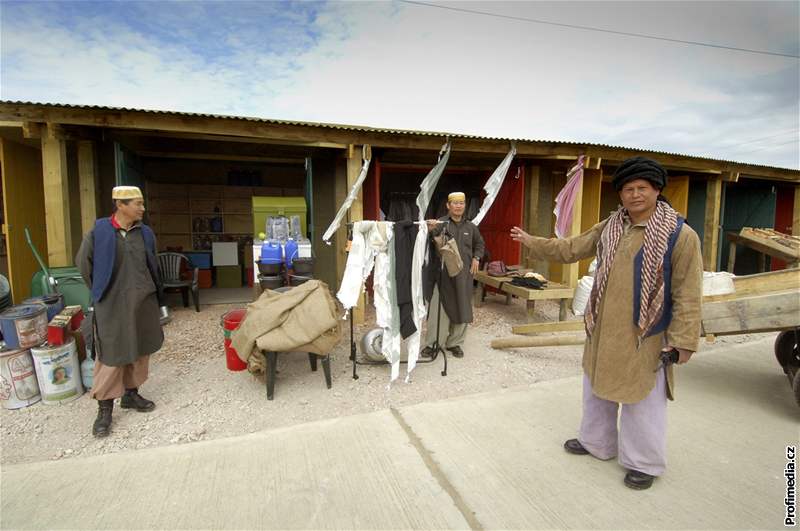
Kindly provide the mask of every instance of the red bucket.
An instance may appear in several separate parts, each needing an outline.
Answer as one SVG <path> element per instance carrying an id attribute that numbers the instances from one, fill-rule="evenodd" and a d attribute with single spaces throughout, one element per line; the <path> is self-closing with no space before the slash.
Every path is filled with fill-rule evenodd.
<path id="1" fill-rule="evenodd" d="M 246 309 L 236 309 L 227 313 L 222 316 L 222 324 L 224 331 L 224 345 L 226 357 L 227 368 L 232 371 L 241 371 L 247 369 L 247 363 L 241 360 L 236 351 L 231 345 L 230 335 L 233 330 L 237 329 L 245 315 Z"/>

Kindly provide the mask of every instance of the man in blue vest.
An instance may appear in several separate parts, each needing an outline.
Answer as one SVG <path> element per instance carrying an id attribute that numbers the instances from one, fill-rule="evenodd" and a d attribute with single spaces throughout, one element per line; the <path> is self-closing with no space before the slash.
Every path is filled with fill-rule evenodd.
<path id="1" fill-rule="evenodd" d="M 616 170 L 612 183 L 619 195 L 621 205 L 616 212 L 581 235 L 564 239 L 550 239 L 531 236 L 517 227 L 511 230 L 512 238 L 526 245 L 536 258 L 567 263 L 597 255 L 597 267 L 593 287 L 584 315 L 587 336 L 583 358 L 583 416 L 577 438 L 567 440 L 564 445 L 566 452 L 578 455 L 590 455 L 603 460 L 616 457 L 625 469 L 624 484 L 633 489 L 648 489 L 666 470 L 666 412 L 668 399 L 674 399 L 674 376 L 671 362 L 686 363 L 697 349 L 701 327 L 702 257 L 698 236 L 661 194 L 667 183 L 667 171 L 653 159 L 634 157 L 623 162 Z M 665 357 L 665 353 L 673 353 L 673 358 Z"/>
<path id="2" fill-rule="evenodd" d="M 156 256 L 156 246 L 153 231 L 141 222 L 145 211 L 143 197 L 139 187 L 120 186 L 113 189 L 114 212 L 110 217 L 98 219 L 93 229 L 84 238 L 75 260 L 92 294 L 94 313 L 94 342 L 95 366 L 91 396 L 98 400 L 99 410 L 92 429 L 93 436 L 104 437 L 110 433 L 114 399 L 121 398 L 120 407 L 147 413 L 155 408 L 155 403 L 140 396 L 138 390 L 148 377 L 149 355 L 159 350 L 164 342 L 159 316 L 159 294 L 160 282 Z"/>

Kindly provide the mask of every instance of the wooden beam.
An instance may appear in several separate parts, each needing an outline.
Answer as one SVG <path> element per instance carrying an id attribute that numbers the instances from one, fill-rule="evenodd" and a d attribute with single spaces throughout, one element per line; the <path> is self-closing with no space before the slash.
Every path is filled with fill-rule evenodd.
<path id="1" fill-rule="evenodd" d="M 704 270 L 709 271 L 716 271 L 719 245 L 720 226 L 721 222 L 720 217 L 722 194 L 722 179 L 718 177 L 707 181 L 707 185 L 704 224 L 704 235 L 702 243 Z"/>
<path id="2" fill-rule="evenodd" d="M 688 214 L 689 182 L 690 184 L 689 176 L 685 175 L 683 176 L 671 176 L 669 177 L 667 186 L 663 189 L 662 194 L 667 198 L 674 208 L 685 218 Z"/>
<path id="3" fill-rule="evenodd" d="M 392 147 L 438 151 L 447 133 L 402 130 L 390 131 L 372 127 L 259 120 L 230 117 L 219 117 L 174 113 L 157 113 L 145 111 L 109 109 L 21 103 L 0 103 L 0 120 L 15 121 L 54 122 L 63 124 L 186 133 L 211 134 L 274 139 L 281 142 L 325 142 L 360 145 L 366 143 L 376 147 Z M 719 171 L 735 171 L 765 179 L 800 182 L 800 171 L 794 170 L 728 162 L 689 156 L 646 152 L 648 156 L 667 166 L 679 168 L 684 171 L 700 171 L 704 169 Z M 560 156 L 569 159 L 584 154 L 605 159 L 623 160 L 642 153 L 642 149 L 604 147 L 575 143 L 518 140 L 517 145 L 518 157 Z M 452 135 L 453 151 L 505 154 L 508 150 L 508 139 L 484 139 Z"/>
<path id="4" fill-rule="evenodd" d="M 532 323 L 513 326 L 511 331 L 515 334 L 531 335 L 543 333 L 562 332 L 568 331 L 573 332 L 581 331 L 585 329 L 585 325 L 582 319 L 577 321 L 564 321 L 550 322 Z"/>
<path id="5" fill-rule="evenodd" d="M 48 261 L 50 267 L 58 267 L 69 266 L 73 264 L 73 245 L 71 233 L 70 208 L 71 204 L 69 192 L 66 147 L 66 143 L 63 139 L 53 138 L 58 136 L 57 127 L 53 132 L 49 131 L 41 137 L 44 186 L 44 195 L 48 250 Z"/>
<path id="6" fill-rule="evenodd" d="M 587 185 L 585 176 L 575 196 L 573 210 L 572 209 L 573 217 L 571 227 L 567 237 L 573 237 L 581 234 L 582 224 L 582 210 L 584 191 Z M 568 286 L 573 289 L 577 287 L 579 277 L 580 263 L 576 262 L 562 265 L 562 272 L 561 283 Z"/>
<path id="7" fill-rule="evenodd" d="M 541 188 L 540 179 L 540 166 L 536 165 L 528 165 L 526 173 L 526 188 L 527 194 L 525 226 L 524 230 L 530 234 L 537 234 L 540 204 L 540 192 Z M 537 260 L 529 253 L 526 247 L 522 246 L 522 250 L 525 267 L 538 270 L 536 265 Z"/>
<path id="8" fill-rule="evenodd" d="M 140 137 L 161 138 L 193 140 L 203 140 L 219 142 L 227 142 L 257 144 L 268 145 L 284 145 L 304 147 L 320 148 L 343 149 L 347 148 L 347 144 L 339 143 L 310 141 L 305 142 L 243 136 L 236 136 L 219 134 L 186 133 L 149 130 L 109 129 L 108 132 L 110 137 L 120 140 L 126 137 Z"/>
<path id="9" fill-rule="evenodd" d="M 24 122 L 2 120 L 4 121 L 0 121 L 0 127 L 24 128 Z"/>
<path id="10" fill-rule="evenodd" d="M 710 302 L 716 302 L 733 299 L 745 296 L 756 295 L 762 295 L 771 292 L 790 290 L 800 288 L 800 269 L 795 268 L 748 275 L 733 277 L 734 292 L 725 294 L 707 296 L 703 297 L 703 303 Z"/>
<path id="11" fill-rule="evenodd" d="M 255 162 L 281 164 L 305 164 L 305 158 L 286 158 L 259 156 L 227 155 L 228 154 L 208 153 L 174 152 L 148 151 L 138 151 L 137 154 L 142 157 L 155 158 L 177 159 L 206 160 L 236 161 L 241 162 Z"/>
<path id="12" fill-rule="evenodd" d="M 725 182 L 738 182 L 739 176 L 740 176 L 740 172 L 732 171 L 725 171 L 721 173 L 722 180 Z"/>
<path id="13" fill-rule="evenodd" d="M 542 336 L 535 337 L 525 336 L 513 336 L 493 339 L 490 346 L 495 349 L 536 347 L 547 346 L 557 346 L 580 345 L 585 343 L 586 339 L 585 334 L 570 335 Z"/>
<path id="14" fill-rule="evenodd" d="M 22 126 L 23 133 L 23 137 L 27 139 L 38 139 L 42 137 L 42 131 L 44 127 L 44 124 L 35 122 L 24 122 Z"/>
<path id="15" fill-rule="evenodd" d="M 702 334 L 726 335 L 730 334 L 751 333 L 797 328 L 800 324 L 800 291 L 795 289 L 787 291 L 756 295 L 716 302 L 705 302 L 702 306 Z"/>
<path id="16" fill-rule="evenodd" d="M 792 235 L 800 236 L 800 185 L 794 187 L 793 215 L 792 213 Z"/>
<path id="17" fill-rule="evenodd" d="M 93 228 L 97 215 L 97 199 L 96 186 L 97 180 L 96 163 L 94 151 L 94 143 L 90 141 L 82 141 L 78 143 L 78 162 L 80 197 L 81 219 L 82 234 L 86 234 Z"/>
<path id="18" fill-rule="evenodd" d="M 346 173 L 347 183 L 346 189 L 348 194 L 356 182 L 361 170 L 363 164 L 362 155 L 362 146 L 353 145 L 348 147 L 346 151 L 347 155 L 346 167 L 347 167 Z M 349 211 L 349 217 L 350 221 L 361 221 L 364 219 L 363 214 L 363 190 L 359 190 L 358 194 L 352 204 Z M 365 319 L 365 314 L 366 300 L 363 292 L 359 297 L 358 304 L 353 310 L 354 321 L 357 325 L 363 323 Z"/>
<path id="19" fill-rule="evenodd" d="M 602 170 L 584 169 L 583 194 L 582 202 L 578 205 L 581 209 L 580 233 L 585 232 L 600 221 L 600 212 L 602 180 L 603 174 Z M 588 274 L 588 269 L 593 258 L 587 258 L 579 262 L 578 272 L 580 277 Z"/>

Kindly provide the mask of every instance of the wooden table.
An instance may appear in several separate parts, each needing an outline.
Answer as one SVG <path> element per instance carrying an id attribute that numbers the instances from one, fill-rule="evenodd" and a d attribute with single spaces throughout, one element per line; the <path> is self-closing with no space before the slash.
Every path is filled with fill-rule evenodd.
<path id="1" fill-rule="evenodd" d="M 789 246 L 784 249 L 776 243 L 745 233 L 741 234 L 733 232 L 727 232 L 726 236 L 730 243 L 727 271 L 733 274 L 735 263 L 737 245 L 743 245 L 752 249 L 760 253 L 759 268 L 759 272 L 765 272 L 766 268 L 766 256 L 771 256 L 780 259 L 787 263 L 787 268 L 792 268 L 800 266 L 800 254 Z"/>
<path id="2" fill-rule="evenodd" d="M 526 309 L 529 322 L 533 321 L 536 300 L 559 300 L 560 309 L 559 314 L 559 320 L 563 322 L 567 317 L 568 302 L 574 297 L 574 289 L 562 284 L 548 281 L 547 287 L 539 290 L 513 285 L 511 281 L 513 277 L 508 276 L 500 277 L 489 276 L 485 271 L 479 271 L 475 277 L 478 283 L 478 288 L 475 295 L 475 305 L 480 306 L 484 300 L 487 286 L 494 288 L 506 295 L 506 304 L 510 304 L 512 297 L 516 296 L 526 302 Z M 529 270 L 520 270 L 523 274 Z"/>

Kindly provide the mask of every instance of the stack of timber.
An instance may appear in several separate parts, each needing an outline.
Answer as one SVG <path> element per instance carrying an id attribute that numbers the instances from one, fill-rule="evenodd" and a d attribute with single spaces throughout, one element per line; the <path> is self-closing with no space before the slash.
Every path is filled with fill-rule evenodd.
<path id="1" fill-rule="evenodd" d="M 702 335 L 708 338 L 716 336 L 787 330 L 800 327 L 800 269 L 796 268 L 733 278 L 734 292 L 722 295 L 703 296 L 702 313 Z M 586 339 L 584 334 L 573 334 L 584 330 L 583 320 L 544 323 L 523 324 L 512 327 L 514 336 L 494 339 L 491 344 L 492 348 L 511 348 L 581 344 Z M 574 332 L 569 335 L 556 335 L 542 336 L 538 334 L 554 332 Z"/>

